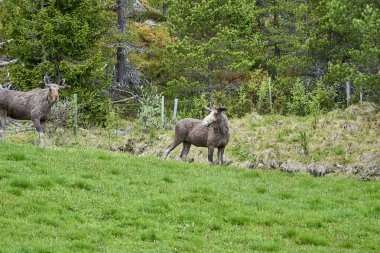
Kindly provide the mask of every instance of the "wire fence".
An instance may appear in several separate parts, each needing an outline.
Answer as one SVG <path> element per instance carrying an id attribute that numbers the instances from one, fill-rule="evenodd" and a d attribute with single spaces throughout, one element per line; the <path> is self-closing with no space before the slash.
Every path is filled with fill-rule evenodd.
<path id="1" fill-rule="evenodd" d="M 153 106 L 157 107 L 160 106 L 161 115 L 161 121 L 163 122 L 171 118 L 175 119 L 184 113 L 190 112 L 188 106 L 195 103 L 196 98 L 186 98 L 166 99 L 163 95 L 160 99 L 161 101 L 149 106 Z M 137 100 L 130 100 L 125 103 L 114 104 L 115 108 L 120 108 L 123 113 L 128 113 L 132 117 L 137 117 L 144 104 L 145 103 Z M 15 125 L 18 129 L 6 130 L 4 132 L 10 133 L 14 133 L 31 131 L 35 131 L 34 125 L 23 125 L 14 120 L 8 120 L 8 124 Z M 349 82 L 345 82 L 345 97 L 347 106 L 351 104 L 353 91 L 357 88 Z M 268 99 L 271 103 L 270 105 L 272 108 L 273 98 L 273 91 L 271 87 L 271 81 L 272 80 L 268 79 Z M 363 91 L 360 90 L 358 97 L 360 103 L 366 100 Z M 73 118 L 73 122 L 78 121 L 78 114 L 73 112 L 71 113 L 77 115 Z M 78 124 L 74 124 L 74 133 L 76 132 L 75 127 Z"/>

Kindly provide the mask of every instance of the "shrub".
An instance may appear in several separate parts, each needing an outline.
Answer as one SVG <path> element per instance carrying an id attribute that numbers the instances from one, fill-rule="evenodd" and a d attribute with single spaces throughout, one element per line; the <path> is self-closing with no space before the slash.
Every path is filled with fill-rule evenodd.
<path id="1" fill-rule="evenodd" d="M 307 109 L 306 113 L 315 115 L 314 114 L 326 111 L 328 111 L 334 108 L 336 93 L 334 89 L 330 88 L 331 89 L 326 88 L 324 84 L 320 82 L 318 82 L 316 86 L 312 92 L 308 94 L 310 98 L 307 104 Z"/>
<path id="2" fill-rule="evenodd" d="M 302 116 L 311 114 L 317 117 L 321 112 L 328 111 L 334 108 L 334 100 L 336 96 L 335 90 L 331 88 L 329 89 L 326 88 L 323 83 L 319 82 L 316 86 L 312 92 L 307 92 L 303 83 L 298 79 L 291 90 L 291 99 L 287 103 L 287 108 L 289 112 L 298 115 L 302 115 Z"/>
<path id="3" fill-rule="evenodd" d="M 308 155 L 309 151 L 308 150 L 309 138 L 306 132 L 305 131 L 301 131 L 300 134 L 300 144 L 305 155 Z"/>
<path id="4" fill-rule="evenodd" d="M 290 113 L 293 113 L 299 115 L 306 115 L 309 100 L 308 95 L 303 84 L 300 80 L 297 80 L 292 89 L 291 90 L 291 98 L 289 102 L 288 100 L 287 106 Z"/>
<path id="5" fill-rule="evenodd" d="M 271 112 L 270 109 L 269 89 L 269 84 L 267 80 L 264 80 L 259 88 L 258 93 L 257 109 L 259 113 L 267 113 Z"/>
<path id="6" fill-rule="evenodd" d="M 193 118 L 201 118 L 205 115 L 202 109 L 203 106 L 208 106 L 209 102 L 207 98 L 206 93 L 203 93 L 199 96 L 194 98 L 191 102 L 192 103 L 187 103 L 185 102 L 181 109 L 179 114 L 180 118 L 188 118 L 186 117 Z M 178 102 L 181 103 L 181 101 Z"/>

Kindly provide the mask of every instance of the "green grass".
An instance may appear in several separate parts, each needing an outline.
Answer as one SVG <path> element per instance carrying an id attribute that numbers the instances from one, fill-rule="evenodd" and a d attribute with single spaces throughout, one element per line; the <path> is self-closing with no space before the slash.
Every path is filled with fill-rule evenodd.
<path id="1" fill-rule="evenodd" d="M 0 142 L 0 252 L 380 252 L 380 185 L 376 182 L 362 182 L 331 176 L 320 178 L 301 173 L 289 174 L 276 171 L 255 171 L 229 167 L 209 166 L 201 164 L 190 164 L 174 161 L 165 162 L 153 157 L 140 157 L 89 149 L 40 149 L 31 145 Z"/>

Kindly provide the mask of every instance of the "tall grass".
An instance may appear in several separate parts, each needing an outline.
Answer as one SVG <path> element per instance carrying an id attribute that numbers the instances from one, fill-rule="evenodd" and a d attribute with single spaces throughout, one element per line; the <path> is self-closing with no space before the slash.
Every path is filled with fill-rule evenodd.
<path id="1" fill-rule="evenodd" d="M 40 149 L 32 146 L 0 142 L 0 252 L 380 252 L 380 184 L 375 182 L 362 182 L 331 176 L 319 178 L 300 173 L 290 174 L 273 171 L 248 170 L 231 167 L 207 166 L 200 164 L 189 164 L 173 161 L 164 162 L 154 157 L 139 157 L 88 149 Z"/>

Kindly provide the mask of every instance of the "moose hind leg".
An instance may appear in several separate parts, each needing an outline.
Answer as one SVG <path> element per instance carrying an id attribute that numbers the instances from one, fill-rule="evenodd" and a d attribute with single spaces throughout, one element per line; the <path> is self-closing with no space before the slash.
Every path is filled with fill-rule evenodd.
<path id="1" fill-rule="evenodd" d="M 191 143 L 187 142 L 183 142 L 183 147 L 180 157 L 183 161 L 185 161 L 191 145 Z"/>
<path id="2" fill-rule="evenodd" d="M 166 159 L 170 152 L 179 145 L 182 141 L 174 141 L 173 143 L 166 148 L 163 155 L 163 159 Z"/>

